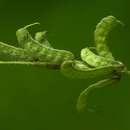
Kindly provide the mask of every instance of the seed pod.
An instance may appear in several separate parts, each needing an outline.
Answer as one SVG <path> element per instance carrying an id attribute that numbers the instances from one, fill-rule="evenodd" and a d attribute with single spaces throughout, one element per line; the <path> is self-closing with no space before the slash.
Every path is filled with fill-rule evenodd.
<path id="1" fill-rule="evenodd" d="M 65 61 L 69 60 L 73 60 L 74 58 L 74 57 L 73 53 L 70 52 L 65 50 L 61 50 L 50 48 L 41 48 L 37 54 L 35 55 L 38 55 L 39 61 L 48 62 L 57 64 L 61 64 Z"/>
<path id="2" fill-rule="evenodd" d="M 46 35 L 47 31 L 42 31 L 44 32 L 37 32 L 35 35 L 35 40 L 44 45 L 48 47 L 52 47 L 48 40 L 47 41 Z"/>
<path id="3" fill-rule="evenodd" d="M 77 66 L 77 62 L 73 61 L 65 61 L 61 66 L 61 72 L 66 76 L 70 78 L 85 79 L 97 79 L 95 78 L 101 79 L 109 77 L 113 77 L 111 76 L 116 75 L 116 72 L 122 67 L 120 66 L 112 66 L 114 65 L 110 66 L 112 65 L 108 66 L 104 66 L 93 68 L 91 68 L 84 63 L 81 62 L 80 64 L 79 62 Z"/>
<path id="4" fill-rule="evenodd" d="M 113 16 L 108 16 L 104 18 L 97 24 L 96 29 L 94 33 L 94 38 L 96 46 L 97 52 L 100 56 L 102 56 L 111 60 L 114 60 L 114 56 L 113 58 L 112 54 L 107 46 L 107 42 L 106 40 L 109 33 L 117 24 L 123 24 Z"/>
<path id="5" fill-rule="evenodd" d="M 28 42 L 32 41 L 33 38 L 32 37 L 29 33 L 27 29 L 28 28 L 33 26 L 36 25 L 40 24 L 41 23 L 32 23 L 34 24 L 30 24 L 24 27 L 17 30 L 16 33 L 17 39 L 20 47 L 25 48 L 26 48 Z"/>
<path id="6" fill-rule="evenodd" d="M 91 68 L 87 65 L 89 64 L 87 64 L 83 61 L 78 60 L 74 60 L 73 62 L 72 60 L 74 69 L 82 71 L 87 70 L 89 70 Z"/>
<path id="7" fill-rule="evenodd" d="M 99 81 L 98 82 L 93 84 L 88 87 L 83 91 L 81 92 L 79 98 L 78 96 L 77 105 L 77 109 L 79 112 L 83 111 L 87 108 L 88 110 L 88 103 L 89 97 L 92 92 L 93 91 L 98 88 L 107 87 L 105 86 L 112 85 L 112 84 L 117 82 L 120 80 L 117 78 L 110 78 L 112 79 L 107 79 Z"/>
<path id="8" fill-rule="evenodd" d="M 103 56 L 99 56 L 95 54 L 87 48 L 85 48 L 81 50 L 81 59 L 88 64 L 93 67 L 106 66 L 108 66 L 113 64 L 117 61 L 115 61 L 102 57 Z"/>
<path id="9" fill-rule="evenodd" d="M 0 59 L 4 61 L 0 61 L 0 64 L 17 65 L 23 65 L 32 66 L 45 67 L 51 69 L 60 69 L 60 64 L 48 62 L 38 62 L 34 61 L 34 57 L 25 49 L 19 48 L 6 44 L 2 42 L 0 42 Z"/>
<path id="10" fill-rule="evenodd" d="M 13 46 L 6 44 L 2 42 L 0 42 L 0 59 L 3 60 L 18 61 L 32 61 L 33 58 L 32 57 L 28 52 L 28 51 L 25 50 L 20 48 L 17 48 Z"/>
<path id="11" fill-rule="evenodd" d="M 33 23 L 35 24 L 28 25 L 18 30 L 16 33 L 18 40 L 19 43 L 23 45 L 22 46 L 24 49 L 28 50 L 28 51 L 33 58 L 34 56 L 34 61 L 36 60 L 40 62 L 40 61 L 43 62 L 49 62 L 53 64 L 60 64 L 64 61 L 66 60 L 70 60 L 74 59 L 74 55 L 71 52 L 64 50 L 53 49 L 53 48 L 46 45 L 40 43 L 32 38 L 27 29 L 27 28 L 33 26 L 31 25 L 35 25 L 38 23 Z"/>

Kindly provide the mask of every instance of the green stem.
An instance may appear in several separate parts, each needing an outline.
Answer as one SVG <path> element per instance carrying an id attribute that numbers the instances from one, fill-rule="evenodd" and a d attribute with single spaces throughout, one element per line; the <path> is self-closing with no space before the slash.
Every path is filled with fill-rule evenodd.
<path id="1" fill-rule="evenodd" d="M 26 29 L 33 26 L 37 25 L 41 25 L 40 24 L 39 22 L 36 22 L 25 26 L 24 29 Z"/>
<path id="2" fill-rule="evenodd" d="M 4 64 L 5 65 L 21 65 L 32 66 L 43 67 L 53 69 L 60 69 L 60 66 L 56 64 L 52 64 L 45 62 L 32 62 L 18 61 L 0 61 L 0 65 Z"/>
<path id="3" fill-rule="evenodd" d="M 18 65 L 16 64 L 23 65 L 37 65 L 46 66 L 46 63 L 40 62 L 32 62 L 18 61 L 0 61 L 0 64 L 2 64 L 15 65 L 15 64 Z"/>

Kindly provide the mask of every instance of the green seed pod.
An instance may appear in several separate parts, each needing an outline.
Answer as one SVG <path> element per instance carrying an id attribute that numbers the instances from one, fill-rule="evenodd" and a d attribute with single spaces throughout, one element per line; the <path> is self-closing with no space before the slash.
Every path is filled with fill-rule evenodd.
<path id="1" fill-rule="evenodd" d="M 112 79 L 107 79 L 99 81 L 96 83 L 91 85 L 83 91 L 81 92 L 79 98 L 78 96 L 77 105 L 77 110 L 80 112 L 84 111 L 87 107 L 88 109 L 88 103 L 89 97 L 92 92 L 93 91 L 98 88 L 107 87 L 105 86 L 112 85 L 112 84 L 117 82 L 120 80 L 117 78 L 110 78 Z"/>
<path id="2" fill-rule="evenodd" d="M 120 73 L 119 69 L 120 71 L 122 68 L 123 70 L 122 65 L 110 66 L 112 65 L 108 66 L 102 66 L 94 68 L 91 68 L 87 66 L 86 64 L 81 62 L 80 64 L 79 61 L 77 66 L 77 62 L 73 61 L 65 61 L 61 66 L 61 72 L 66 76 L 70 78 L 85 79 L 101 79 L 109 77 L 113 77 L 113 75 L 118 75 L 118 71 Z M 86 69 L 85 67 L 86 66 Z"/>
<path id="3" fill-rule="evenodd" d="M 52 49 L 54 48 L 48 46 L 44 44 L 42 44 L 32 38 L 27 29 L 27 28 L 33 26 L 31 25 L 35 25 L 38 23 L 33 23 L 35 24 L 28 25 L 20 29 L 16 32 L 18 40 L 21 43 L 19 44 L 23 44 L 22 47 L 27 50 L 28 50 L 28 51 L 33 58 L 34 56 L 34 61 L 45 62 L 49 62 L 53 64 L 60 64 L 64 61 L 66 60 L 70 60 L 74 59 L 74 55 L 70 52 L 65 50 Z M 37 37 L 38 39 L 38 36 Z"/>
<path id="4" fill-rule="evenodd" d="M 84 71 L 85 70 L 89 70 L 91 68 L 88 66 L 89 65 L 84 62 L 79 60 L 74 60 L 73 63 L 73 67 L 77 70 Z"/>
<path id="5" fill-rule="evenodd" d="M 101 56 L 99 56 L 95 54 L 87 48 L 85 48 L 81 50 L 81 59 L 88 64 L 93 67 L 106 66 L 107 66 L 111 65 L 115 63 L 116 62 L 109 59 L 107 59 Z"/>
<path id="6" fill-rule="evenodd" d="M 47 41 L 46 35 L 47 31 L 42 31 L 44 32 L 37 32 L 35 35 L 35 40 L 44 45 L 48 47 L 52 47 L 48 40 Z"/>
<path id="7" fill-rule="evenodd" d="M 42 43 L 42 41 L 44 41 L 45 40 L 47 36 L 46 35 L 47 31 L 42 31 L 44 32 L 37 32 L 35 35 L 35 40 L 36 40 Z"/>
<path id="8" fill-rule="evenodd" d="M 113 58 L 112 54 L 107 46 L 107 42 L 106 40 L 109 33 L 116 25 L 120 23 L 121 25 L 122 23 L 113 16 L 108 16 L 104 18 L 97 24 L 96 29 L 94 33 L 94 38 L 96 46 L 97 52 L 99 55 L 111 60 L 114 60 L 114 56 Z"/>
<path id="9" fill-rule="evenodd" d="M 62 64 L 62 62 L 69 60 L 73 60 L 74 58 L 74 57 L 73 53 L 70 52 L 65 50 L 61 50 L 50 48 L 40 48 L 42 49 L 38 52 L 39 53 L 35 55 L 38 55 L 40 61 L 50 62 L 51 63 Z"/>
<path id="10" fill-rule="evenodd" d="M 29 54 L 31 53 L 29 52 L 25 49 L 19 48 L 6 44 L 2 42 L 0 42 L 0 59 L 4 61 L 0 61 L 0 64 L 5 64 L 14 65 L 12 64 L 17 65 L 15 64 L 20 65 L 36 66 L 47 67 L 45 68 L 56 69 L 60 69 L 60 64 L 48 62 L 35 62 L 34 59 L 33 55 Z"/>
<path id="11" fill-rule="evenodd" d="M 39 25 L 41 23 L 32 23 L 34 24 L 30 24 L 24 27 L 17 30 L 16 33 L 17 39 L 20 47 L 25 48 L 26 48 L 26 43 L 30 42 L 30 40 L 31 42 L 33 38 L 32 37 L 29 33 L 27 29 L 27 28 L 31 27 L 35 25 Z"/>
<path id="12" fill-rule="evenodd" d="M 6 44 L 2 42 L 0 42 L 0 59 L 3 60 L 19 61 L 32 61 L 33 58 L 31 58 L 33 57 L 29 55 L 28 51 L 25 50 L 20 48 L 17 48 L 13 46 Z"/>

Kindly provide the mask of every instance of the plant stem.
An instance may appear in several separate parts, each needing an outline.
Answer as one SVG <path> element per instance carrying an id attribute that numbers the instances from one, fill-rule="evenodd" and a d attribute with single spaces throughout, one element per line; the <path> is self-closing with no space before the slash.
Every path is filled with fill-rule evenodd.
<path id="1" fill-rule="evenodd" d="M 31 66 L 44 67 L 52 69 L 60 69 L 60 66 L 56 64 L 52 64 L 45 62 L 32 62 L 18 61 L 0 61 L 0 66 L 1 64 L 8 65 L 22 65 Z"/>

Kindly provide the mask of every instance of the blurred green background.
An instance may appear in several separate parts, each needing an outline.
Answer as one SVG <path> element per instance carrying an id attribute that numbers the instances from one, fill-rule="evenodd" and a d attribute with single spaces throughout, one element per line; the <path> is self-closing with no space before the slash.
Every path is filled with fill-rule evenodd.
<path id="1" fill-rule="evenodd" d="M 120 82 L 120 84 L 113 85 L 112 87 L 106 87 L 94 92 L 91 96 L 89 103 L 95 107 L 95 111 L 91 112 L 87 111 L 83 113 L 77 113 L 75 106 L 77 98 L 80 92 L 91 83 L 86 80 L 72 80 L 65 77 L 58 71 L 54 71 L 41 68 L 35 68 L 35 67 L 0 65 L 0 130 L 130 130 L 130 77 L 125 75 Z M 0 41 L 17 46 L 17 43 L 15 33 L 17 29 L 33 22 L 40 22 L 42 26 L 33 27 L 32 32 L 47 30 L 49 40 L 55 48 L 64 49 L 72 51 L 78 58 L 81 50 L 84 47 L 93 45 L 93 32 L 97 23 L 98 23 L 100 19 L 108 15 L 113 15 L 125 23 L 125 27 L 118 27 L 109 35 L 109 45 L 115 57 L 119 60 L 123 61 L 126 65 L 130 65 L 130 36 L 129 38 L 130 30 L 130 4 L 129 0 L 52 0 L 19 0 L 0 0 Z"/>

